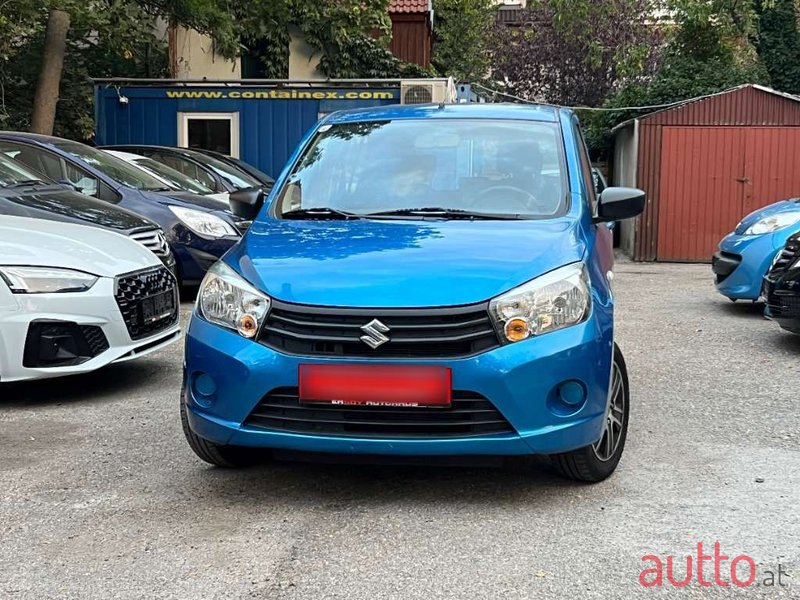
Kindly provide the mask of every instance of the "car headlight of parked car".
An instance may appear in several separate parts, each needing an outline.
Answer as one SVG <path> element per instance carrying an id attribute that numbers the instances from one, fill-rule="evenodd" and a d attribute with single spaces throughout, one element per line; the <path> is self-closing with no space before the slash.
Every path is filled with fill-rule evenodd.
<path id="1" fill-rule="evenodd" d="M 773 232 L 794 224 L 800 221 L 800 213 L 783 213 L 762 218 L 752 225 L 745 231 L 745 235 L 759 235 Z"/>
<path id="2" fill-rule="evenodd" d="M 45 267 L 13 266 L 0 266 L 0 276 L 9 287 L 12 293 L 23 294 L 82 292 L 89 290 L 97 282 L 98 277 L 88 273 L 69 269 Z"/>
<path id="3" fill-rule="evenodd" d="M 518 287 L 490 301 L 490 314 L 503 338 L 510 342 L 515 342 L 577 324 L 586 319 L 590 310 L 590 286 L 588 274 L 583 263 L 574 263 L 550 272 Z"/>
<path id="4" fill-rule="evenodd" d="M 238 236 L 239 234 L 234 227 L 218 216 L 210 213 L 182 207 L 174 206 L 169 206 L 169 208 L 181 222 L 194 232 L 200 235 L 215 238 L 219 238 L 227 236 Z"/>
<path id="5" fill-rule="evenodd" d="M 198 295 L 197 304 L 200 314 L 208 321 L 236 331 L 245 338 L 253 338 L 257 335 L 269 310 L 271 302 L 270 298 L 256 289 L 223 262 L 219 261 L 210 268 L 202 282 Z"/>

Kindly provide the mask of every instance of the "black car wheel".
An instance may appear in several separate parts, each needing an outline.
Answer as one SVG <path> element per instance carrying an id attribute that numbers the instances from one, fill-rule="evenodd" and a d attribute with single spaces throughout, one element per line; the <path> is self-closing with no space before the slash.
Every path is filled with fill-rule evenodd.
<path id="1" fill-rule="evenodd" d="M 233 468 L 255 465 L 263 459 L 263 455 L 256 449 L 234 446 L 216 444 L 197 435 L 190 428 L 188 421 L 185 402 L 181 398 L 180 405 L 180 413 L 183 430 L 188 443 L 191 448 L 198 457 L 209 464 L 220 467 Z"/>
<path id="2" fill-rule="evenodd" d="M 621 351 L 615 343 L 610 389 L 603 431 L 599 440 L 592 444 L 572 451 L 551 456 L 553 465 L 559 474 L 570 479 L 592 483 L 602 481 L 611 475 L 617 467 L 623 452 L 627 435 L 630 398 L 627 370 Z"/>

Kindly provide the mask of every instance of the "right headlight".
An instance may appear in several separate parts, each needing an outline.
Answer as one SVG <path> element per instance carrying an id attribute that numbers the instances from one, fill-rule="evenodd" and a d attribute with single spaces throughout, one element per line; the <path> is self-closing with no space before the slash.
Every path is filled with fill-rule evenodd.
<path id="1" fill-rule="evenodd" d="M 82 292 L 89 290 L 98 280 L 97 276 L 87 273 L 70 269 L 51 267 L 9 266 L 1 266 L 0 271 L 0 280 L 4 280 L 13 294 L 28 294 Z"/>
<path id="2" fill-rule="evenodd" d="M 580 323 L 588 317 L 591 305 L 590 281 L 584 263 L 573 263 L 550 272 L 518 287 L 490 301 L 490 314 L 503 339 L 512 342 L 520 341 L 532 336 L 539 335 Z"/>
<path id="3" fill-rule="evenodd" d="M 208 271 L 201 284 L 197 298 L 197 308 L 201 316 L 210 322 L 236 331 L 245 338 L 253 338 L 258 334 L 269 310 L 271 302 L 269 297 L 255 288 L 222 261 L 218 261 Z"/>

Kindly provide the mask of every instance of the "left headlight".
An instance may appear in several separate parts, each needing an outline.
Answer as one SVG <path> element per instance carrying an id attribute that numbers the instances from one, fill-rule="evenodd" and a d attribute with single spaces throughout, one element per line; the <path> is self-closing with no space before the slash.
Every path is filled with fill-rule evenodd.
<path id="1" fill-rule="evenodd" d="M 191 230 L 200 235 L 215 238 L 219 238 L 227 236 L 238 236 L 239 234 L 234 227 L 218 216 L 210 213 L 182 207 L 174 206 L 168 206 L 172 213 Z"/>
<path id="2" fill-rule="evenodd" d="M 574 263 L 555 270 L 510 291 L 490 301 L 490 314 L 501 336 L 509 342 L 517 342 L 532 336 L 543 334 L 577 324 L 586 319 L 590 311 L 591 298 L 589 276 L 583 263 Z"/>
<path id="3" fill-rule="evenodd" d="M 98 277 L 89 273 L 68 269 L 45 267 L 11 266 L 0 266 L 0 276 L 8 285 L 12 293 L 21 294 L 81 292 L 89 290 L 96 282 Z"/>
<path id="4" fill-rule="evenodd" d="M 201 316 L 210 322 L 236 331 L 245 338 L 253 338 L 257 335 L 269 310 L 271 302 L 270 298 L 255 288 L 222 261 L 218 261 L 209 270 L 201 284 L 197 299 L 197 306 Z"/>
<path id="5" fill-rule="evenodd" d="M 759 235 L 773 232 L 796 223 L 800 221 L 800 213 L 781 213 L 779 214 L 770 216 L 760 219 L 748 228 L 744 233 L 746 235 Z"/>

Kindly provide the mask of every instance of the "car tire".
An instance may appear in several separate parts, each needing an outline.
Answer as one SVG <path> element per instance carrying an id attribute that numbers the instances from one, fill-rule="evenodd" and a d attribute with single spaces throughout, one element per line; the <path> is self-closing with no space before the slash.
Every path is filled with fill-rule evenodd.
<path id="1" fill-rule="evenodd" d="M 229 468 L 236 468 L 254 465 L 259 461 L 258 451 L 254 449 L 236 446 L 216 444 L 199 436 L 192 431 L 188 422 L 186 405 L 182 398 L 180 402 L 180 413 L 182 426 L 187 442 L 196 455 L 205 462 L 215 466 Z"/>
<path id="2" fill-rule="evenodd" d="M 628 376 L 624 358 L 619 348 L 615 343 L 609 398 L 603 433 L 597 442 L 566 453 L 551 455 L 551 462 L 556 471 L 562 476 L 574 480 L 591 483 L 603 481 L 615 471 L 624 450 L 628 426 L 630 400 Z"/>

